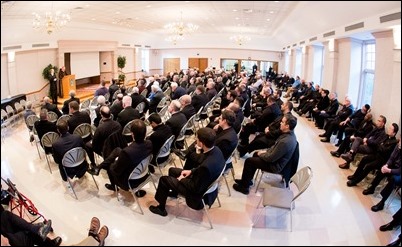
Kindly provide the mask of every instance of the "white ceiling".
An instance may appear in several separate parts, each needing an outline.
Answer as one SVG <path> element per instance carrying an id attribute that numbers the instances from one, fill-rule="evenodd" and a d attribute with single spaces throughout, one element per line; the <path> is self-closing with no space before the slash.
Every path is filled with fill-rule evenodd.
<path id="1" fill-rule="evenodd" d="M 143 32 L 167 36 L 166 31 L 163 27 L 168 23 L 179 20 L 181 15 L 184 22 L 190 22 L 200 26 L 197 35 L 217 34 L 221 37 L 242 33 L 275 43 L 275 48 L 279 49 L 283 47 L 331 30 L 377 14 L 401 8 L 401 1 L 369 1 L 361 2 L 353 1 L 343 2 L 279 1 L 170 1 L 70 1 L 53 2 L 49 1 L 2 1 L 1 19 L 2 23 L 2 46 L 7 43 L 7 36 L 3 39 L 4 35 L 3 28 L 10 29 L 12 25 L 32 25 L 33 13 L 42 14 L 46 11 L 59 11 L 71 14 L 72 21 L 68 24 L 77 29 L 86 26 L 96 26 L 111 30 L 121 30 L 126 33 L 132 33 Z M 370 37 L 362 34 L 361 37 Z"/>

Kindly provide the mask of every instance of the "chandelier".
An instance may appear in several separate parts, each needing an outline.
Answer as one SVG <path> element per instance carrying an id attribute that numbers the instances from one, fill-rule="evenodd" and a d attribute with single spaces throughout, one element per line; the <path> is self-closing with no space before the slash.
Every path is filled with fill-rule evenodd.
<path id="1" fill-rule="evenodd" d="M 177 41 L 181 41 L 184 40 L 184 37 L 179 35 L 172 35 L 168 36 L 166 39 L 165 37 L 165 41 L 172 42 L 175 46 L 177 43 Z"/>
<path id="2" fill-rule="evenodd" d="M 71 16 L 68 14 L 61 13 L 60 11 L 53 12 L 53 2 L 52 4 L 52 11 L 50 12 L 46 12 L 42 17 L 41 15 L 37 13 L 33 13 L 33 28 L 36 29 L 44 29 L 49 35 L 53 33 L 55 31 L 66 25 L 71 20 Z"/>
<path id="3" fill-rule="evenodd" d="M 231 40 L 235 41 L 238 45 L 242 45 L 247 42 L 251 40 L 251 38 L 250 37 L 246 35 L 241 34 L 239 35 L 235 35 L 230 37 Z"/>
<path id="4" fill-rule="evenodd" d="M 176 22 L 170 23 L 164 26 L 164 27 L 168 32 L 170 34 L 178 36 L 182 36 L 185 34 L 190 34 L 198 30 L 199 26 L 191 23 L 184 23 L 182 20 L 182 11 L 180 21 Z"/>

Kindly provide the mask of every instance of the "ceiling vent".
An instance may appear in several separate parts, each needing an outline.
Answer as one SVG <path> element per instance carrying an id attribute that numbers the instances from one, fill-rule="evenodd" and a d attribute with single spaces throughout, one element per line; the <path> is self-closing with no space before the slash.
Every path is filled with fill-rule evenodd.
<path id="1" fill-rule="evenodd" d="M 18 46 L 13 46 L 3 47 L 4 52 L 6 50 L 11 50 L 20 49 L 23 47 L 20 45 L 16 45 Z"/>
<path id="2" fill-rule="evenodd" d="M 254 11 L 251 9 L 243 9 L 243 12 L 247 14 L 250 14 Z"/>
<path id="3" fill-rule="evenodd" d="M 323 36 L 323 37 L 327 37 L 335 35 L 335 31 L 331 31 L 331 32 L 324 33 Z"/>
<path id="4" fill-rule="evenodd" d="M 48 43 L 44 43 L 42 44 L 32 44 L 32 48 L 44 47 L 48 47 L 51 45 Z"/>
<path id="5" fill-rule="evenodd" d="M 302 41 L 298 44 L 302 45 L 305 44 L 305 41 Z"/>
<path id="6" fill-rule="evenodd" d="M 147 45 L 143 46 L 146 48 L 151 48 L 151 46 Z"/>
<path id="7" fill-rule="evenodd" d="M 134 45 L 134 47 L 137 47 L 141 48 L 143 46 L 141 45 Z"/>
<path id="8" fill-rule="evenodd" d="M 128 47 L 130 47 L 130 44 L 121 44 L 121 46 Z"/>
<path id="9" fill-rule="evenodd" d="M 398 13 L 395 13 L 383 16 L 380 17 L 380 23 L 382 23 L 391 21 L 401 19 L 401 12 L 396 12 Z"/>
<path id="10" fill-rule="evenodd" d="M 361 28 L 365 27 L 364 26 L 364 22 L 359 22 L 361 23 L 358 23 L 345 27 L 345 32 Z"/>
<path id="11" fill-rule="evenodd" d="M 310 42 L 318 40 L 317 39 L 317 37 L 313 37 L 309 39 Z"/>

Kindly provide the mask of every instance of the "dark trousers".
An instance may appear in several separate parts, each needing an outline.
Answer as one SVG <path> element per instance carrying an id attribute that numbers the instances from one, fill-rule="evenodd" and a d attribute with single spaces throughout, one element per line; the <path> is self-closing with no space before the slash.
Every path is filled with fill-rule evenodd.
<path id="1" fill-rule="evenodd" d="M 255 152 L 254 156 L 246 159 L 244 165 L 242 175 L 242 182 L 241 186 L 247 188 L 252 184 L 252 180 L 254 176 L 257 169 L 261 169 L 261 170 L 273 173 L 273 172 L 270 168 L 270 163 L 265 161 L 259 157 L 258 157 L 256 153 Z"/>
<path id="2" fill-rule="evenodd" d="M 104 169 L 107 171 L 108 176 L 111 183 L 111 185 L 115 186 L 116 184 L 114 177 L 110 170 L 110 166 L 115 162 L 115 160 L 119 155 L 122 149 L 120 147 L 116 147 L 110 154 L 99 166 L 99 168 Z"/>
<path id="3" fill-rule="evenodd" d="M 256 136 L 254 140 L 247 146 L 247 152 L 251 153 L 252 152 L 259 149 L 269 148 L 275 144 L 275 139 L 273 138 L 271 138 L 264 134 L 263 134 Z"/>
<path id="4" fill-rule="evenodd" d="M 177 178 L 180 176 L 181 172 L 184 169 L 177 168 L 173 168 L 173 167 L 169 169 L 169 175 L 167 176 L 162 176 L 159 180 L 158 186 L 156 191 L 155 196 L 156 201 L 158 201 L 160 207 L 165 207 L 167 199 L 170 196 L 176 196 L 179 194 L 185 196 L 189 193 L 188 192 L 187 188 L 182 185 Z"/>
<path id="5" fill-rule="evenodd" d="M 395 186 L 400 186 L 401 184 L 401 175 L 390 175 L 392 176 L 388 176 L 388 182 L 384 188 L 382 189 L 381 194 L 382 197 L 381 202 L 384 203 L 386 203 L 385 202 L 391 194 Z"/>
<path id="6" fill-rule="evenodd" d="M 352 180 L 357 183 L 358 183 L 364 179 L 371 171 L 380 169 L 382 165 L 386 162 L 386 160 L 380 156 L 375 154 L 370 154 L 372 155 L 367 155 L 362 158 L 358 166 L 353 175 L 355 178 Z"/>
<path id="7" fill-rule="evenodd" d="M 9 211 L 2 211 L 1 216 L 1 234 L 6 237 L 7 237 L 11 246 L 32 246 L 36 245 L 45 246 L 53 246 L 51 241 L 48 237 L 44 242 L 38 234 L 40 227 L 39 225 L 34 225 L 14 214 Z"/>

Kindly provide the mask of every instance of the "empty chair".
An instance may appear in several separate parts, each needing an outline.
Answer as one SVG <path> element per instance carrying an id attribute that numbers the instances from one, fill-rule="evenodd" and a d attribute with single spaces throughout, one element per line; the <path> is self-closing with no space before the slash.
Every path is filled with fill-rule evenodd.
<path id="1" fill-rule="evenodd" d="M 78 166 L 83 163 L 86 158 L 86 154 L 85 150 L 81 147 L 76 147 L 66 152 L 63 157 L 62 162 L 63 169 L 67 177 L 67 180 L 73 192 L 76 199 L 78 200 L 78 198 L 75 191 L 70 179 L 67 173 L 66 168 L 73 168 Z M 99 191 L 99 188 L 95 179 L 93 175 L 92 176 L 92 177 L 97 188 Z"/>
<path id="2" fill-rule="evenodd" d="M 263 207 L 254 222 L 253 226 L 255 226 L 265 208 L 270 207 L 278 208 L 282 209 L 286 209 L 290 211 L 290 221 L 291 225 L 290 228 L 292 232 L 292 212 L 295 206 L 294 201 L 309 187 L 313 175 L 312 170 L 309 166 L 305 166 L 294 174 L 290 180 L 289 188 L 268 187 L 264 189 L 263 195 L 256 208 L 258 208 L 262 201 Z M 295 187 L 293 192 L 291 188 Z M 293 184 L 295 186 L 290 186 Z"/>
<path id="3" fill-rule="evenodd" d="M 45 151 L 45 155 L 50 172 L 51 174 L 52 172 L 49 160 L 48 155 L 51 154 L 46 148 L 51 149 L 54 142 L 60 137 L 58 133 L 54 132 L 46 132 L 42 137 L 41 142 L 43 147 Z"/>
<path id="4" fill-rule="evenodd" d="M 136 193 L 141 189 L 148 183 L 151 181 L 156 191 L 156 186 L 151 174 L 150 173 L 148 167 L 152 158 L 152 154 L 151 154 L 140 162 L 133 170 L 130 175 L 127 182 L 128 182 L 128 186 L 134 198 L 134 200 L 137 204 L 140 210 L 141 214 L 145 214 L 144 213 L 140 204 L 138 201 L 138 197 L 137 197 Z M 129 180 L 144 180 L 144 181 L 139 184 L 135 186 L 132 186 L 132 184 Z M 117 186 L 116 184 L 116 191 L 118 194 Z M 145 180 L 144 179 L 146 176 Z"/>

